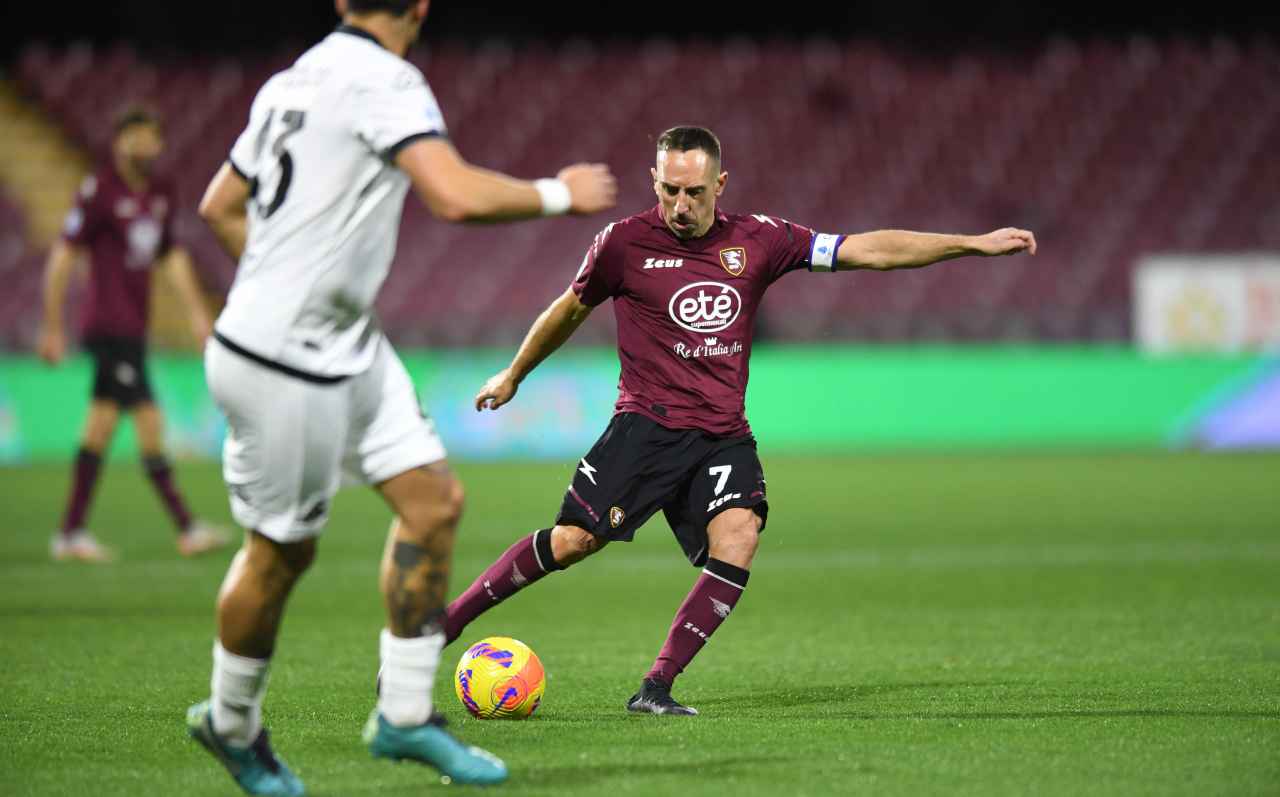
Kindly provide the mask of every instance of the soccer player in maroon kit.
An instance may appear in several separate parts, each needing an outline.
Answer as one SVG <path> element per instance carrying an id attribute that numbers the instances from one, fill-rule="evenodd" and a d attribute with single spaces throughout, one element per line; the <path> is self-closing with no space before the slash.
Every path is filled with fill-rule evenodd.
<path id="1" fill-rule="evenodd" d="M 151 268 L 160 263 L 186 306 L 196 341 L 202 345 L 212 328 L 187 253 L 172 243 L 172 222 L 176 206 L 170 188 L 151 174 L 164 145 L 159 119 L 143 109 L 131 108 L 122 113 L 115 123 L 111 161 L 84 180 L 65 223 L 62 237 L 53 247 L 46 266 L 43 327 L 37 348 L 41 357 L 52 365 L 61 362 L 66 350 L 62 313 L 68 283 L 77 261 L 87 255 L 91 267 L 81 329 L 83 344 L 96 361 L 92 398 L 75 465 L 61 531 L 52 539 L 51 552 L 56 560 L 110 561 L 114 554 L 84 528 L 104 454 L 122 412 L 132 413 L 146 473 L 178 530 L 177 547 L 187 557 L 226 545 L 226 535 L 193 519 L 177 487 L 163 448 L 163 418 L 152 397 L 145 364 L 145 340 L 149 308 Z"/>
<path id="2" fill-rule="evenodd" d="M 671 685 L 735 606 L 744 591 L 768 510 L 763 472 L 744 409 L 755 314 L 768 286 L 788 272 L 912 268 L 967 255 L 1007 255 L 1035 251 L 1035 239 L 1029 231 L 1009 228 L 978 236 L 944 235 L 888 230 L 849 235 L 823 234 L 774 216 L 724 214 L 715 206 L 726 185 L 717 137 L 703 127 L 674 127 L 659 136 L 653 179 L 658 205 L 608 226 L 596 237 L 569 289 L 538 317 L 509 367 L 490 379 L 476 397 L 476 408 L 496 409 L 512 400 L 522 379 L 570 337 L 597 304 L 614 299 L 621 374 L 615 415 L 603 435 L 580 462 L 554 524 L 516 542 L 447 608 L 446 635 L 451 642 L 477 616 L 534 581 L 582 560 L 612 541 L 627 541 L 660 508 L 687 557 L 702 573 L 676 614 L 664 646 L 627 708 L 633 712 L 696 715 L 671 697 Z"/>

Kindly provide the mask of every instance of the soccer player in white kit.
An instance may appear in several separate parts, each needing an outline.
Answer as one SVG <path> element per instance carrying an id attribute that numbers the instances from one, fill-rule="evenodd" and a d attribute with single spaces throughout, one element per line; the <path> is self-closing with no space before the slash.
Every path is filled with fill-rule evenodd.
<path id="1" fill-rule="evenodd" d="M 287 596 L 314 557 L 331 501 L 344 475 L 374 486 L 396 514 L 384 553 L 380 581 L 387 609 L 387 628 L 381 632 L 379 696 L 364 736 L 374 756 L 421 761 L 457 783 L 496 783 L 507 777 L 502 761 L 452 738 L 432 709 L 431 687 L 445 637 L 440 629 L 455 530 L 462 509 L 463 489 L 445 464 L 445 449 L 420 407 L 410 378 L 370 309 L 392 261 L 405 196 L 411 185 L 435 216 L 451 222 L 482 222 L 601 211 L 615 204 L 616 182 L 604 165 L 571 165 L 554 178 L 526 182 L 471 166 L 450 145 L 440 110 L 420 71 L 403 59 L 426 17 L 428 0 L 336 0 L 344 24 L 260 88 L 247 125 L 205 194 L 199 211 L 240 267 L 204 357 L 209 389 L 229 421 L 223 466 L 234 516 L 248 531 L 218 594 L 211 698 L 188 711 L 188 729 L 250 794 L 303 795 L 304 785 L 272 751 L 260 718 L 268 667 Z"/>

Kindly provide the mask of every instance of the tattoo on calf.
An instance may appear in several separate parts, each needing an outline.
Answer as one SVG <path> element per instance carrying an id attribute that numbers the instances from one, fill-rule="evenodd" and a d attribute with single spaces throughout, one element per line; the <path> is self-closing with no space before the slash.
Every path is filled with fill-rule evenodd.
<path id="1" fill-rule="evenodd" d="M 438 554 L 411 542 L 396 541 L 392 550 L 390 571 L 388 577 L 387 599 L 392 633 L 403 638 L 436 633 L 442 626 L 450 565 L 449 554 Z"/>

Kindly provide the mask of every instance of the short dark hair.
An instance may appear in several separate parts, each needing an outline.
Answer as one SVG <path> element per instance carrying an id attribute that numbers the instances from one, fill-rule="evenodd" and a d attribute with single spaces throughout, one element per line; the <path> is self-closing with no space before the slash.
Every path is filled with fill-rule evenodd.
<path id="1" fill-rule="evenodd" d="M 121 109 L 116 115 L 113 122 L 113 135 L 117 136 L 132 127 L 139 125 L 146 125 L 153 126 L 159 129 L 163 127 L 160 116 L 154 111 L 144 106 L 137 104 L 130 104 Z"/>
<path id="2" fill-rule="evenodd" d="M 396 16 L 401 16 L 410 10 L 415 4 L 416 0 L 348 0 L 348 12 L 359 14 L 377 12 L 387 12 Z"/>
<path id="3" fill-rule="evenodd" d="M 674 150 L 683 152 L 697 150 L 702 150 L 717 163 L 721 163 L 721 148 L 719 140 L 713 132 L 705 127 L 695 126 L 677 126 L 669 129 L 660 134 L 657 140 L 657 151 L 663 151 Z"/>

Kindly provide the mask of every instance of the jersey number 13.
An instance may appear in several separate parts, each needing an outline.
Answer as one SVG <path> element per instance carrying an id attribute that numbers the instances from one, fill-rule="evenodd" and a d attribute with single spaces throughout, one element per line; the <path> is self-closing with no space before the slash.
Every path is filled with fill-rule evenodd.
<path id="1" fill-rule="evenodd" d="M 255 158 L 260 164 L 267 141 L 271 142 L 270 153 L 275 162 L 266 170 L 260 168 L 250 184 L 250 194 L 262 218 L 270 218 L 281 206 L 285 200 L 292 182 L 295 167 L 292 156 L 286 147 L 287 139 L 302 129 L 306 116 L 305 111 L 287 110 L 280 115 L 275 136 L 271 138 L 276 117 L 276 109 L 271 109 L 266 118 L 256 140 Z M 258 195 L 267 181 L 262 178 L 276 175 L 275 190 L 268 203 Z"/>

